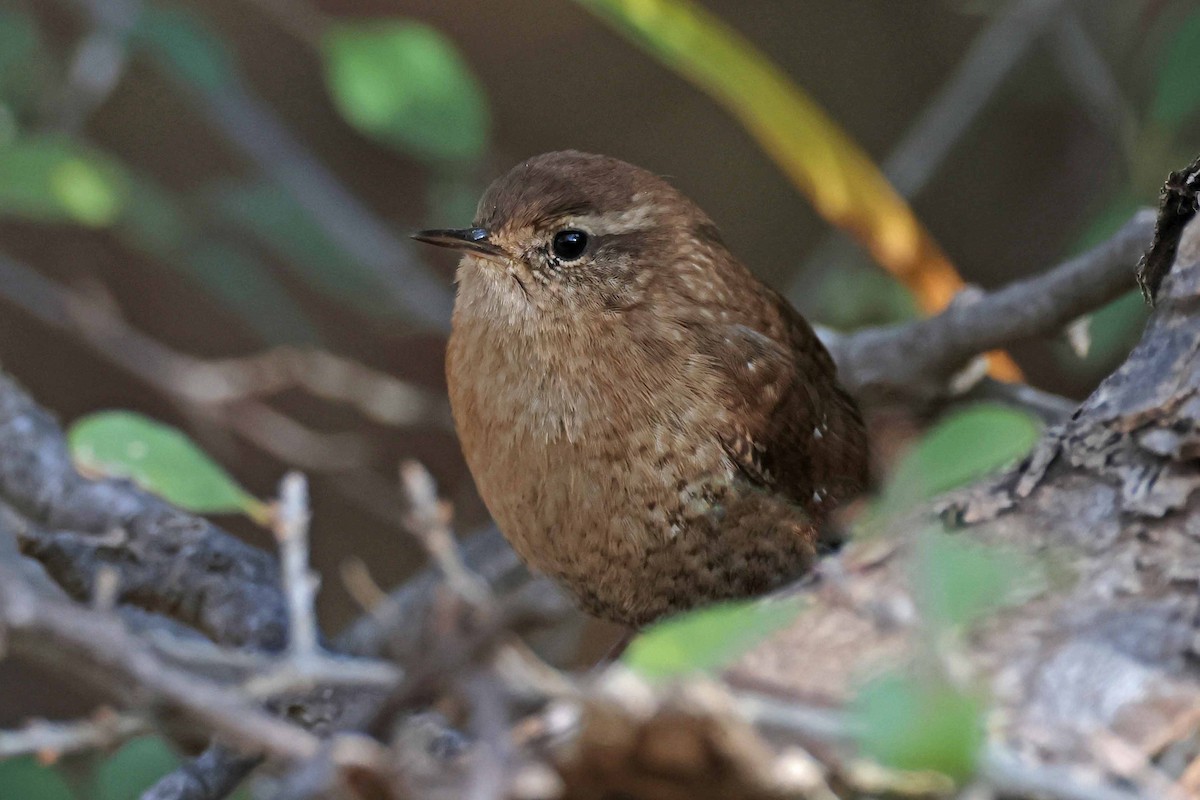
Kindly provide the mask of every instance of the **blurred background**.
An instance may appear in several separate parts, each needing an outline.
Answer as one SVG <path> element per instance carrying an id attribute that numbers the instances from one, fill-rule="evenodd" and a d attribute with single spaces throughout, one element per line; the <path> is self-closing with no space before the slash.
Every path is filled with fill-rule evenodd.
<path id="1" fill-rule="evenodd" d="M 1111 233 L 1200 150 L 1200 9 L 1187 0 L 1102 3 L 1055 0 L 848 0 L 703 0 L 697 4 L 648 0 L 205 0 L 0 0 L 0 363 L 68 425 L 99 411 L 127 409 L 181 429 L 255 497 L 269 498 L 287 468 L 303 469 L 312 480 L 314 563 L 325 577 L 319 608 L 328 631 L 359 613 L 337 576 L 347 557 L 363 560 L 380 586 L 390 587 L 422 564 L 421 550 L 400 530 L 395 474 L 401 459 L 419 459 L 433 472 L 465 532 L 487 523 L 456 445 L 445 404 L 442 361 L 452 295 L 453 257 L 416 247 L 405 235 L 418 227 L 465 227 L 487 182 L 527 156 L 564 147 L 608 153 L 666 175 L 714 218 L 734 253 L 815 321 L 840 329 L 897 321 L 937 305 L 890 276 L 871 247 L 870 220 L 896 213 L 872 182 L 870 161 L 884 171 L 965 281 L 989 288 L 1040 271 Z M 1023 343 L 1010 353 L 1031 384 L 1078 399 L 1121 359 L 1139 333 L 1146 312 L 1133 291 L 1091 318 L 1089 337 Z M 161 745 L 141 741 L 111 760 L 49 772 L 22 761 L 0 766 L 1 797 L 132 797 L 171 762 Z M 18 725 L 26 716 L 78 713 L 82 699 L 10 664 L 0 665 L 0 728 Z M 273 545 L 265 530 L 238 514 L 218 514 L 218 522 L 264 548 Z M 862 197 L 849 211 L 829 213 L 832 175 Z M 942 463 L 978 446 L 978 430 L 950 435 Z M 913 420 L 886 453 L 901 452 L 930 420 Z"/>

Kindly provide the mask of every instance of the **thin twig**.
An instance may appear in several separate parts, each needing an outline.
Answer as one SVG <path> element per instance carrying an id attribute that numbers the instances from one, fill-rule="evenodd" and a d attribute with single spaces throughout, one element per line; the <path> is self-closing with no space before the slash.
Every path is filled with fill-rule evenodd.
<path id="1" fill-rule="evenodd" d="M 257 8 L 282 30 L 318 53 L 323 45 L 324 32 L 331 26 L 331 20 L 318 6 L 306 0 L 246 0 L 249 4 Z"/>
<path id="2" fill-rule="evenodd" d="M 1047 424 L 1056 424 L 1062 422 L 1075 412 L 1079 404 L 1075 401 L 1025 384 L 1001 382 L 989 377 L 985 377 L 962 397 L 966 399 L 992 400 L 1021 408 L 1034 414 Z"/>
<path id="3" fill-rule="evenodd" d="M 856 733 L 853 722 L 849 715 L 844 711 L 807 705 L 751 691 L 739 690 L 734 695 L 739 713 L 746 719 L 759 727 L 788 734 L 798 741 L 813 740 L 830 743 L 851 741 Z"/>
<path id="4" fill-rule="evenodd" d="M 1086 783 L 1081 780 L 1082 776 L 1070 770 L 1023 762 L 1013 752 L 994 746 L 986 749 L 980 767 L 981 777 L 1006 797 L 1037 797 L 1046 800 L 1145 800 L 1144 795 L 1095 782 Z"/>
<path id="5" fill-rule="evenodd" d="M 314 757 L 320 751 L 320 741 L 305 730 L 272 717 L 234 691 L 190 673 L 169 666 L 156 657 L 151 649 L 109 614 L 36 597 L 26 585 L 19 571 L 0 561 L 0 622 L 4 626 L 10 651 L 61 674 L 83 680 L 99 690 L 131 703 L 153 702 L 169 708 L 204 731 L 213 732 L 251 752 L 264 752 L 287 759 L 300 760 Z"/>
<path id="6" fill-rule="evenodd" d="M 1119 82 L 1075 11 L 1069 10 L 1057 18 L 1051 30 L 1052 44 L 1051 52 L 1067 81 L 1098 128 L 1105 133 L 1112 132 L 1130 163 L 1135 156 L 1136 114 L 1121 90 Z"/>
<path id="7" fill-rule="evenodd" d="M 282 480 L 275 512 L 273 528 L 280 551 L 282 580 L 289 614 L 288 656 L 301 669 L 314 660 L 318 651 L 317 626 L 315 616 L 315 598 L 317 579 L 309 568 L 309 528 L 311 517 L 309 506 L 307 483 L 302 473 L 289 472 Z"/>
<path id="8" fill-rule="evenodd" d="M 189 94 L 199 100 L 207 122 L 273 182 L 285 188 L 315 223 L 362 267 L 370 272 L 409 319 L 419 326 L 443 332 L 448 330 L 453 296 L 447 283 L 435 277 L 410 246 L 350 191 L 289 129 L 268 104 L 259 99 L 236 73 L 229 82 L 189 81 L 170 68 L 163 70 Z M 104 25 L 108 0 L 68 0 L 92 25 Z"/>
<path id="9" fill-rule="evenodd" d="M 289 658 L 260 652 L 217 647 L 206 639 L 184 639 L 157 631 L 148 631 L 143 636 L 160 656 L 172 663 L 195 671 L 241 682 L 243 689 L 256 697 L 265 698 L 288 692 L 302 691 L 315 685 L 330 686 L 366 686 L 387 688 L 396 684 L 403 676 L 403 671 L 389 662 L 362 656 L 352 658 L 326 653 L 319 649 L 306 660 L 302 674 L 297 672 Z"/>
<path id="10" fill-rule="evenodd" d="M 66 73 L 67 81 L 54 101 L 51 112 L 54 118 L 51 124 L 69 133 L 77 133 L 95 110 L 105 102 L 124 76 L 128 62 L 128 38 L 141 12 L 141 4 L 136 0 L 107 0 L 93 17 L 91 27 L 73 53 Z"/>
<path id="11" fill-rule="evenodd" d="M 504 690 L 493 676 L 477 670 L 465 680 L 465 693 L 472 707 L 472 731 L 478 744 L 467 781 L 465 800 L 498 800 L 507 795 L 507 786 L 510 780 L 511 755 L 508 738 L 509 715 Z"/>
<path id="12" fill-rule="evenodd" d="M 496 608 L 496 600 L 486 582 L 465 565 L 458 550 L 456 540 L 450 528 L 451 512 L 449 504 L 439 500 L 433 478 L 424 467 L 413 460 L 400 465 L 401 482 L 410 503 L 410 509 L 405 519 L 407 528 L 420 542 L 443 575 L 448 586 L 459 596 L 477 609 L 487 610 Z"/>
<path id="13" fill-rule="evenodd" d="M 127 740 L 150 732 L 150 727 L 141 716 L 118 714 L 109 710 L 102 710 L 88 719 L 66 722 L 32 721 L 21 730 L 0 731 L 0 760 L 26 755 L 35 755 L 44 762 L 57 760 L 61 756 L 77 752 L 109 749 Z"/>
<path id="14" fill-rule="evenodd" d="M 1043 35 L 1048 24 L 1066 0 L 1014 0 L 996 16 L 973 41 L 951 76 L 925 106 L 883 163 L 882 170 L 899 194 L 906 198 L 914 197 L 922 190 L 942 162 L 1005 80 L 1022 60 L 1034 42 Z M 843 236 L 829 233 L 813 250 L 793 275 L 786 293 L 795 303 L 802 298 L 808 274 L 819 265 L 843 263 L 851 252 L 851 243 Z"/>
<path id="15" fill-rule="evenodd" d="M 1015 0 L 998 13 L 972 42 L 951 76 L 926 105 L 885 160 L 883 170 L 895 189 L 903 196 L 910 198 L 919 193 L 942 162 L 1006 79 L 1045 32 L 1066 0 Z"/>
<path id="16" fill-rule="evenodd" d="M 444 401 L 397 379 L 327 352 L 281 348 L 246 357 L 206 361 L 175 350 L 129 326 L 110 305 L 66 288 L 6 254 L 0 253 L 0 297 L 47 325 L 76 334 L 98 356 L 156 388 L 191 414 L 235 433 L 288 464 L 312 471 L 333 472 L 362 469 L 375 452 L 371 444 L 355 433 L 323 433 L 312 430 L 259 399 L 296 386 L 325 399 L 348 404 L 373 421 L 391 425 L 429 424 L 448 430 L 451 426 Z"/>

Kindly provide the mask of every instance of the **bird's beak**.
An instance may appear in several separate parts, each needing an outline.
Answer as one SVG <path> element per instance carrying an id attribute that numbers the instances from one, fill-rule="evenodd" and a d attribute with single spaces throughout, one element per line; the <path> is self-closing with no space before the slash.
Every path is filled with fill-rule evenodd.
<path id="1" fill-rule="evenodd" d="M 410 236 L 415 240 L 438 246 L 466 251 L 494 259 L 504 258 L 507 254 L 497 245 L 489 241 L 489 232 L 482 228 L 470 228 L 466 229 L 435 229 L 419 231 Z"/>

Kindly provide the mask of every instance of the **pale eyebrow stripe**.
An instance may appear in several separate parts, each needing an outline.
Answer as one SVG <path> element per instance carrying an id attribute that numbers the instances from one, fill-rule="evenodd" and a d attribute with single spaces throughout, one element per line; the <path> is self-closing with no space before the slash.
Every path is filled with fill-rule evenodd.
<path id="1" fill-rule="evenodd" d="M 566 216 L 559 219 L 560 224 L 575 226 L 600 234 L 619 234 L 628 233 L 653 227 L 665 210 L 661 206 L 651 205 L 647 206 L 638 206 L 618 212 L 609 212 L 601 214 L 585 214 Z"/>

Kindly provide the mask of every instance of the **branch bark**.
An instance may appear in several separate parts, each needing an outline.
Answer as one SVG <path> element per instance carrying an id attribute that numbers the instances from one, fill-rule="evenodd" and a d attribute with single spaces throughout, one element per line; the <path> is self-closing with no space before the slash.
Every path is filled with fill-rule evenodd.
<path id="1" fill-rule="evenodd" d="M 566 797 L 588 797 L 572 758 L 588 757 L 590 713 L 621 717 L 638 742 L 669 720 L 692 720 L 701 744 L 731 768 L 724 776 L 775 798 L 778 756 L 746 721 L 756 719 L 743 706 L 737 723 L 723 706 L 654 696 L 650 704 L 618 710 L 611 697 L 580 683 L 542 684 L 519 698 L 501 663 L 505 630 L 468 627 L 447 609 L 444 582 L 430 574 L 416 579 L 338 641 L 345 651 L 418 660 L 419 667 L 389 695 L 361 686 L 318 700 L 330 685 L 280 701 L 313 728 L 272 716 L 244 687 L 226 652 L 221 672 L 152 647 L 152 635 L 188 642 L 199 632 L 209 641 L 269 655 L 287 646 L 288 621 L 276 561 L 212 526 L 123 481 L 87 479 L 75 473 L 59 428 L 12 380 L 0 374 L 0 616 L 13 653 L 99 685 L 113 701 L 157 721 L 178 738 L 218 734 L 223 742 L 156 787 L 148 797 L 220 798 L 266 752 L 308 774 L 347 776 L 324 739 L 354 719 L 387 738 L 402 718 L 378 714 L 382 707 L 412 713 L 430 693 L 453 696 L 468 710 L 537 706 L 554 698 L 575 704 L 576 722 L 557 728 L 551 713 L 540 722 L 561 741 L 547 751 L 488 746 L 487 774 L 516 767 L 522 757 L 553 765 Z M 1151 760 L 1184 740 L 1200 715 L 1200 686 L 1191 664 L 1200 605 L 1193 591 L 1200 575 L 1200 504 L 1193 499 L 1200 484 L 1200 324 L 1190 315 L 1200 297 L 1200 233 L 1177 246 L 1182 265 L 1164 281 L 1159 306 L 1139 347 L 1067 423 L 1052 430 L 1021 468 L 955 499 L 946 510 L 974 541 L 1036 554 L 1051 548 L 1073 578 L 1064 585 L 1049 583 L 987 622 L 960 655 L 994 689 L 1001 740 L 992 782 L 1043 787 L 1010 794 L 1036 793 L 1062 780 L 1060 768 L 1085 769 L 1097 779 L 1120 778 L 1163 798 L 1167 779 Z M 832 344 L 848 379 L 866 393 L 897 393 L 910 399 L 945 395 L 948 377 L 973 355 L 1020 337 L 1052 330 L 1128 288 L 1135 250 L 1149 237 L 1150 218 L 1139 214 L 1110 242 L 1037 278 L 957 304 L 933 319 L 845 337 Z M 812 602 L 794 624 L 724 673 L 726 687 L 752 685 L 794 706 L 800 696 L 840 706 L 854 691 L 846 664 L 883 663 L 918 646 L 922 633 L 912 616 L 918 523 L 896 523 L 897 535 L 884 543 L 855 543 L 823 565 L 819 580 L 804 587 Z M 522 594 L 562 611 L 562 599 L 546 582 L 530 581 L 494 529 L 464 547 L 467 564 L 495 586 L 512 582 Z M 411 779 L 413 767 L 367 761 L 355 774 L 397 792 L 392 768 Z M 116 575 L 115 610 L 89 607 L 104 574 Z M 796 739 L 819 753 L 844 747 L 844 736 L 812 742 Z M 785 796 L 816 797 L 830 788 L 823 779 Z M 479 792 L 519 791 L 496 780 L 472 783 Z M 442 661 L 421 660 L 432 629 Z M 1013 761 L 1015 747 L 1033 749 L 1038 758 Z M 443 754 L 431 759 L 434 774 L 452 759 Z M 1134 767 L 1111 754 L 1137 752 Z M 422 749 L 447 740 L 422 735 Z M 1084 687 L 1070 675 L 1093 675 Z"/>
<path id="2" fill-rule="evenodd" d="M 1081 255 L 1036 276 L 988 293 L 976 291 L 961 293 L 947 309 L 927 319 L 832 337 L 827 343 L 839 367 L 839 375 L 851 392 L 869 401 L 892 400 L 924 402 L 949 394 L 949 379 L 974 356 L 1020 340 L 1055 333 L 1071 321 L 1130 290 L 1136 262 L 1151 240 L 1156 215 L 1147 209 L 1134 215 L 1113 237 Z"/>

